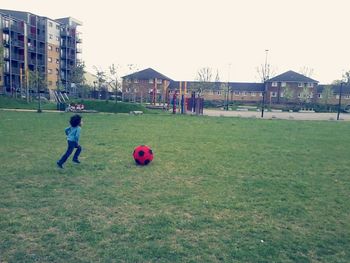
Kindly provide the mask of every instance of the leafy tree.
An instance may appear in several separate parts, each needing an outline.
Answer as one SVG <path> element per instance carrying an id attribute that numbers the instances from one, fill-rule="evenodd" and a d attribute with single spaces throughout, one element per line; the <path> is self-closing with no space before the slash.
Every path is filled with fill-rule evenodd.
<path id="1" fill-rule="evenodd" d="M 299 99 L 301 103 L 301 104 L 306 103 L 310 103 L 311 99 L 311 95 L 309 89 L 306 87 L 304 87 L 300 93 L 299 98 Z"/>
<path id="2" fill-rule="evenodd" d="M 39 93 L 40 91 L 44 91 L 47 87 L 47 85 L 45 77 L 43 72 L 38 70 L 31 71 L 30 69 L 28 76 L 29 80 L 29 86 L 32 91 L 36 91 Z"/>
<path id="3" fill-rule="evenodd" d="M 342 76 L 342 80 L 335 80 L 331 83 L 335 85 L 341 85 L 339 84 L 346 82 L 344 83 L 350 84 L 350 71 L 346 71 Z"/>
<path id="4" fill-rule="evenodd" d="M 320 100 L 321 100 L 321 102 L 325 104 L 328 109 L 329 107 L 329 103 L 331 99 L 333 96 L 333 90 L 331 85 L 326 85 L 323 90 L 321 94 L 321 96 L 322 96 Z"/>
<path id="5" fill-rule="evenodd" d="M 1 43 L 0 48 L 0 67 L 1 73 L 3 68 L 4 62 L 4 49 Z"/>
<path id="6" fill-rule="evenodd" d="M 29 77 L 28 75 L 29 81 L 28 80 L 30 89 L 37 92 L 38 104 L 38 111 L 36 112 L 40 113 L 41 111 L 41 92 L 47 89 L 47 81 L 43 72 L 44 71 L 35 70 L 33 71 L 29 71 Z"/>
<path id="7" fill-rule="evenodd" d="M 81 85 L 83 85 L 85 82 L 85 76 L 84 76 L 86 72 L 85 69 L 85 64 L 84 62 L 80 62 L 82 63 L 78 63 L 74 68 L 73 66 L 72 72 L 70 78 L 70 82 L 73 83 L 78 86 Z"/>
<path id="8" fill-rule="evenodd" d="M 283 97 L 287 102 L 293 99 L 294 96 L 293 91 L 289 85 L 288 84 L 287 82 L 285 87 L 282 87 Z"/>

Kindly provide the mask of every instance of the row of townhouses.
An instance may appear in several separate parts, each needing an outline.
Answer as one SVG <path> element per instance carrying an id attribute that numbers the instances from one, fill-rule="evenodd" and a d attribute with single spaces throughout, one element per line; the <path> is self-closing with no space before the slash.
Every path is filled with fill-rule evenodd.
<path id="1" fill-rule="evenodd" d="M 302 102 L 335 104 L 338 103 L 340 92 L 342 93 L 342 103 L 347 105 L 350 104 L 350 85 L 321 85 L 318 81 L 293 71 L 288 71 L 279 75 L 269 79 L 264 83 L 238 82 L 209 82 L 187 81 L 175 81 L 168 77 L 150 68 L 144 70 L 122 77 L 122 92 L 127 100 L 136 100 L 142 98 L 158 102 L 163 102 L 176 92 L 179 95 L 191 96 L 194 91 L 206 100 L 221 101 L 228 100 L 232 102 L 261 102 L 265 93 L 266 102 L 275 104 L 286 103 L 297 103 Z"/>
<path id="2" fill-rule="evenodd" d="M 70 17 L 57 19 L 53 19 L 26 12 L 0 9 L 0 45 L 3 50 L 2 58 L 3 64 L 3 70 L 0 70 L 0 93 L 23 91 L 29 83 L 31 73 L 38 77 L 34 77 L 45 83 L 45 89 L 54 90 L 60 86 L 70 91 L 73 71 L 77 64 L 82 61 L 80 57 L 82 40 L 80 34 L 76 29 L 83 24 L 77 20 Z"/>

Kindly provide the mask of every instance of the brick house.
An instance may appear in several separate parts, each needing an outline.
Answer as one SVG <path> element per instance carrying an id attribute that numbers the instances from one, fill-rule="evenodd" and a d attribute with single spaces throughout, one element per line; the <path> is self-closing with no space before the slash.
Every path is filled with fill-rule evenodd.
<path id="1" fill-rule="evenodd" d="M 289 102 L 294 103 L 304 100 L 307 102 L 316 102 L 317 100 L 316 93 L 317 95 L 317 89 L 318 81 L 315 80 L 298 73 L 290 70 L 266 81 L 266 98 L 269 103 L 277 103 L 277 104 Z"/>
<path id="2" fill-rule="evenodd" d="M 142 101 L 155 102 L 165 102 L 167 96 L 166 96 L 169 84 L 172 80 L 164 75 L 150 68 L 136 72 L 122 77 L 122 87 L 123 101 L 137 101 L 144 102 Z"/>
<path id="3" fill-rule="evenodd" d="M 166 102 L 169 95 L 171 99 L 173 94 L 176 92 L 180 95 L 185 94 L 186 97 L 190 97 L 192 92 L 194 91 L 206 100 L 213 101 L 222 101 L 254 103 L 261 103 L 265 91 L 266 104 L 282 104 L 289 103 L 293 104 L 300 103 L 325 103 L 325 91 L 326 87 L 330 88 L 329 97 L 326 101 L 327 104 L 337 104 L 339 99 L 340 89 L 340 85 L 319 85 L 318 81 L 291 70 L 269 79 L 265 83 L 235 82 L 209 82 L 187 81 L 175 81 L 152 69 L 150 68 L 122 77 L 123 100 L 131 101 Z M 350 85 L 342 85 L 342 103 L 346 105 L 350 104 Z M 156 98 L 154 100 L 154 94 L 156 94 Z"/>

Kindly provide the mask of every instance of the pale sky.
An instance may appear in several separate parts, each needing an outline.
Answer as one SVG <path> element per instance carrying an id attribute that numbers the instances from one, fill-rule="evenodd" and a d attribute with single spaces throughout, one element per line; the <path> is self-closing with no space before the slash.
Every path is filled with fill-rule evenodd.
<path id="1" fill-rule="evenodd" d="M 200 67 L 211 67 L 214 71 L 218 68 L 221 81 L 260 82 L 256 68 L 265 62 L 265 50 L 268 49 L 268 61 L 277 75 L 291 69 L 298 72 L 303 67 L 312 68 L 314 72 L 311 77 L 325 84 L 341 78 L 342 73 L 350 69 L 350 35 L 349 20 L 350 0 L 195 0 L 62 0 L 58 1 L 36 0 L 0 0 L 0 8 L 25 11 L 55 19 L 70 16 L 82 21 L 84 25 L 78 30 L 82 32 L 83 44 L 82 58 L 85 62 L 89 72 L 94 73 L 93 65 L 105 71 L 112 63 L 121 65 L 120 75 L 128 73 L 126 64 L 135 64 L 140 70 L 150 67 L 175 80 L 194 80 Z"/>

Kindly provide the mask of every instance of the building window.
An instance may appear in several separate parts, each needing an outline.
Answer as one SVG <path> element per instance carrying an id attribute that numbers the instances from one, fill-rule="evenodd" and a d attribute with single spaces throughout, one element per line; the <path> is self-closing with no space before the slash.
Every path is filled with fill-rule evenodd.
<path id="1" fill-rule="evenodd" d="M 51 34 L 49 34 L 49 39 L 53 39 L 53 35 Z"/>
<path id="2" fill-rule="evenodd" d="M 298 85 L 298 87 L 303 87 L 303 84 L 299 82 Z"/>
<path id="3" fill-rule="evenodd" d="M 313 83 L 308 83 L 308 87 L 312 88 L 313 87 Z"/>
<path id="4" fill-rule="evenodd" d="M 218 90 L 217 93 L 217 95 L 221 95 L 221 90 Z"/>
<path id="5" fill-rule="evenodd" d="M 157 84 L 162 84 L 162 80 L 161 79 L 157 79 Z"/>
<path id="6" fill-rule="evenodd" d="M 56 75 L 59 75 L 59 69 L 56 68 Z"/>
<path id="7" fill-rule="evenodd" d="M 56 37 L 56 41 L 59 41 L 59 37 L 57 35 Z"/>
<path id="8" fill-rule="evenodd" d="M 241 95 L 240 94 L 240 92 L 238 91 L 234 91 L 234 95 L 237 96 Z"/>
<path id="9" fill-rule="evenodd" d="M 52 69 L 48 69 L 48 74 L 52 74 Z"/>
<path id="10" fill-rule="evenodd" d="M 280 97 L 284 97 L 284 93 L 282 92 L 280 92 Z"/>
<path id="11" fill-rule="evenodd" d="M 139 83 L 139 80 L 138 79 L 134 79 L 134 83 Z"/>
<path id="12" fill-rule="evenodd" d="M 345 97 L 346 99 L 350 99 L 350 95 L 346 95 Z"/>
<path id="13" fill-rule="evenodd" d="M 50 57 L 48 57 L 48 62 L 52 62 L 52 58 Z"/>
<path id="14" fill-rule="evenodd" d="M 261 91 L 259 95 L 261 97 L 263 97 L 263 93 Z"/>
<path id="15" fill-rule="evenodd" d="M 51 22 L 47 23 L 49 24 L 49 27 L 53 27 L 53 23 Z"/>
<path id="16" fill-rule="evenodd" d="M 318 98 L 322 98 L 322 94 L 318 94 Z"/>
<path id="17" fill-rule="evenodd" d="M 286 82 L 281 82 L 281 87 L 286 87 Z"/>
<path id="18" fill-rule="evenodd" d="M 149 83 L 152 84 L 154 83 L 154 80 L 153 79 L 149 79 Z"/>
<path id="19" fill-rule="evenodd" d="M 56 59 L 56 64 L 59 64 L 59 59 Z"/>
<path id="20" fill-rule="evenodd" d="M 52 50 L 52 46 L 50 45 L 48 45 L 48 50 Z"/>
<path id="21" fill-rule="evenodd" d="M 56 29 L 59 30 L 60 30 L 60 26 L 58 25 L 56 25 Z"/>
<path id="22" fill-rule="evenodd" d="M 339 99 L 339 95 L 340 94 L 336 95 L 336 99 Z"/>
<path id="23" fill-rule="evenodd" d="M 252 91 L 251 96 L 255 97 L 257 95 L 255 94 L 257 93 L 253 92 Z"/>
<path id="24" fill-rule="evenodd" d="M 272 87 L 277 87 L 278 86 L 277 82 L 272 82 Z"/>
<path id="25" fill-rule="evenodd" d="M 271 97 L 277 97 L 277 92 L 271 92 Z"/>

